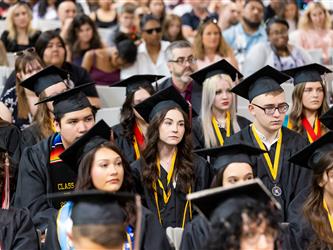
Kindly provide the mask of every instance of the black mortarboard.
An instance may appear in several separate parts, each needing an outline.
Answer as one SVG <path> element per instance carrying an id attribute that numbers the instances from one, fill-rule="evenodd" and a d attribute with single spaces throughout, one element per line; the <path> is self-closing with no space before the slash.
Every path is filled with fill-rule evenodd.
<path id="1" fill-rule="evenodd" d="M 55 66 L 51 65 L 51 66 L 45 68 L 21 82 L 21 86 L 35 92 L 35 93 L 38 97 L 42 91 L 51 86 L 68 78 L 68 73 Z"/>
<path id="2" fill-rule="evenodd" d="M 192 152 L 194 152 L 205 157 L 208 156 L 212 157 L 216 157 L 213 166 L 215 171 L 223 171 L 230 163 L 239 162 L 249 163 L 252 167 L 254 163 L 251 159 L 251 155 L 257 155 L 267 152 L 259 148 L 250 145 L 242 143 L 237 143 L 239 144 L 234 144 L 218 147 L 196 150 Z"/>
<path id="3" fill-rule="evenodd" d="M 147 75 L 134 75 L 118 82 L 112 85 L 111 87 L 126 87 L 126 95 L 127 95 L 135 89 L 139 87 L 141 85 L 147 84 L 151 84 L 164 77 L 165 76 L 157 75 L 151 75 L 145 74 Z"/>
<path id="4" fill-rule="evenodd" d="M 324 135 L 295 154 L 288 160 L 302 167 L 304 167 L 312 169 L 318 166 L 318 163 L 323 156 L 329 152 L 333 152 L 333 131 L 330 131 Z"/>
<path id="5" fill-rule="evenodd" d="M 237 85 L 232 89 L 232 92 L 250 101 L 250 103 L 253 99 L 255 97 L 262 94 L 267 93 L 278 90 L 283 90 L 280 85 L 290 79 L 289 76 L 279 71 L 268 65 L 257 71 L 243 80 Z"/>
<path id="6" fill-rule="evenodd" d="M 319 118 L 320 122 L 322 122 L 328 129 L 333 130 L 333 107 L 330 108 L 330 109 Z"/>
<path id="7" fill-rule="evenodd" d="M 135 196 L 133 194 L 116 192 L 118 193 L 107 192 L 96 190 L 87 190 L 85 191 L 75 191 L 67 193 L 54 193 L 49 195 L 48 198 L 54 200 L 60 199 L 68 201 L 72 201 L 74 203 L 71 215 L 72 220 L 74 225 L 101 225 L 124 224 L 126 216 L 123 207 L 128 201 L 133 200 Z"/>
<path id="8" fill-rule="evenodd" d="M 331 70 L 319 64 L 315 63 L 311 64 L 310 64 L 295 68 L 283 71 L 283 73 L 284 73 L 292 77 L 294 85 L 295 85 L 302 83 L 309 82 L 322 81 L 322 79 L 321 75 L 332 72 Z"/>
<path id="9" fill-rule="evenodd" d="M 148 124 L 150 121 L 156 114 L 165 109 L 170 109 L 175 107 L 179 107 L 186 113 L 190 116 L 190 112 L 193 112 L 191 116 L 194 116 L 194 111 L 191 111 L 191 108 L 189 104 L 179 93 L 173 86 L 169 87 L 159 91 L 134 107 L 135 109 Z"/>
<path id="10" fill-rule="evenodd" d="M 230 199 L 241 197 L 242 199 L 247 198 L 251 198 L 257 201 L 262 203 L 267 204 L 271 202 L 278 208 L 280 208 L 280 205 L 271 194 L 267 189 L 260 179 L 257 178 L 253 180 L 246 181 L 246 183 L 237 184 L 227 187 L 220 187 L 209 189 L 204 190 L 193 193 L 187 195 L 187 199 L 190 200 L 194 204 L 195 208 L 205 215 L 208 218 L 210 218 L 216 208 L 217 208 L 222 204 L 226 205 L 225 211 L 220 216 L 225 218 L 232 213 L 238 207 L 230 207 L 225 203 Z"/>
<path id="11" fill-rule="evenodd" d="M 101 120 L 93 126 L 87 133 L 82 136 L 64 151 L 60 156 L 61 159 L 76 172 L 78 168 L 80 161 L 84 155 L 94 148 L 103 143 L 110 141 L 110 137 L 111 133 L 110 128 L 104 120 Z"/>
<path id="12" fill-rule="evenodd" d="M 35 105 L 48 102 L 53 101 L 53 109 L 54 109 L 53 113 L 56 115 L 65 114 L 67 113 L 76 111 L 81 110 L 88 107 L 92 107 L 87 97 L 82 91 L 86 88 L 91 86 L 95 83 L 87 83 L 78 86 L 74 88 L 66 90 L 66 91 L 50 97 L 48 97 L 37 103 Z"/>
<path id="13" fill-rule="evenodd" d="M 233 81 L 235 81 L 238 75 L 238 79 L 242 78 L 243 76 L 240 72 L 224 59 L 221 60 L 204 68 L 199 70 L 189 76 L 193 79 L 193 80 L 202 85 L 205 80 L 215 75 L 222 74 L 226 74 L 230 76 Z"/>

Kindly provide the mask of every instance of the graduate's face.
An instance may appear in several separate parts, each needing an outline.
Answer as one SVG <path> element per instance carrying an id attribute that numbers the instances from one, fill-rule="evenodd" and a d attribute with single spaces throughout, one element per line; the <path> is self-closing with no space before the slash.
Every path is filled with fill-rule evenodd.
<path id="1" fill-rule="evenodd" d="M 221 112 L 228 111 L 231 107 L 233 99 L 233 96 L 230 90 L 231 90 L 231 86 L 229 82 L 224 79 L 221 78 L 217 83 L 216 81 L 216 88 L 214 101 L 213 106 L 213 110 L 215 109 Z"/>
<path id="2" fill-rule="evenodd" d="M 268 228 L 267 221 L 265 218 L 261 218 L 261 222 L 258 226 L 257 221 L 251 221 L 247 214 L 243 213 L 242 215 L 243 225 L 241 238 L 240 243 L 240 250 L 274 250 L 274 243 L 277 237 L 277 233 L 275 229 Z"/>
<path id="3" fill-rule="evenodd" d="M 167 145 L 173 146 L 177 146 L 181 141 L 184 135 L 185 131 L 185 124 L 183 115 L 179 110 L 175 109 L 172 109 L 168 111 L 159 127 L 159 141 Z"/>
<path id="4" fill-rule="evenodd" d="M 254 178 L 252 167 L 248 163 L 240 162 L 233 162 L 235 163 L 230 163 L 225 169 L 223 173 L 222 187 L 223 186 L 230 186 L 236 184 L 242 183 L 242 182 L 250 180 Z"/>
<path id="5" fill-rule="evenodd" d="M 329 197 L 333 197 L 333 168 L 331 167 L 332 168 L 328 169 L 323 173 L 322 178 L 319 184 L 319 186 L 323 188 L 324 194 L 324 198 L 328 196 Z"/>
<path id="6" fill-rule="evenodd" d="M 106 191 L 114 192 L 119 191 L 122 185 L 124 177 L 124 170 L 122 160 L 119 154 L 112 150 L 108 148 L 102 147 L 96 151 L 92 165 L 91 174 L 92 182 L 95 188 L 99 190 Z"/>
<path id="7" fill-rule="evenodd" d="M 91 109 L 92 108 L 88 107 L 81 110 L 67 113 L 60 119 L 60 123 L 54 120 L 54 124 L 57 132 L 61 134 L 62 141 L 65 148 L 69 147 L 74 141 L 78 139 L 88 131 L 95 124 L 95 120 Z"/>
<path id="8" fill-rule="evenodd" d="M 322 84 L 318 81 L 314 82 L 309 82 L 305 83 L 305 86 L 302 97 L 302 103 L 304 108 L 311 111 L 317 111 L 322 105 L 324 98 L 324 90 Z"/>
<path id="9" fill-rule="evenodd" d="M 273 92 L 260 95 L 254 98 L 249 106 L 249 112 L 253 115 L 255 119 L 254 123 L 259 130 L 268 132 L 269 133 L 273 133 L 280 129 L 282 126 L 283 121 L 285 117 L 286 113 L 280 113 L 276 108 L 273 115 L 268 115 L 260 108 L 252 104 L 255 104 L 263 108 L 278 107 L 285 104 L 285 96 L 284 92 L 279 92 L 275 91 L 277 92 Z"/>

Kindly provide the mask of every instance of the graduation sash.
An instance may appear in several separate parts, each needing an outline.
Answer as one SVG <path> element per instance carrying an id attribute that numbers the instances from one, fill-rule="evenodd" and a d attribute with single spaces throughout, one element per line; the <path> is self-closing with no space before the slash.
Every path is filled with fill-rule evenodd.
<path id="1" fill-rule="evenodd" d="M 214 130 L 219 142 L 220 146 L 223 146 L 224 142 L 224 140 L 220 130 L 216 119 L 215 116 L 212 116 L 212 122 Z M 230 116 L 230 112 L 227 112 L 226 115 L 226 127 L 225 125 L 226 135 L 228 137 L 230 137 L 231 131 L 231 125 Z"/>
<path id="2" fill-rule="evenodd" d="M 328 209 L 328 207 L 326 203 L 325 199 L 323 199 L 323 206 L 325 210 L 327 213 L 328 218 L 329 222 L 332 232 L 333 232 L 333 219 Z"/>
<path id="3" fill-rule="evenodd" d="M 277 175 L 278 171 L 280 158 L 282 141 L 282 131 L 280 128 L 279 134 L 280 132 L 279 138 L 277 144 L 276 150 L 274 158 L 274 164 L 272 164 L 272 162 L 268 153 L 264 153 L 263 155 L 266 163 L 268 167 L 273 180 L 276 180 Z M 253 123 L 251 128 L 255 139 L 259 146 L 261 150 L 267 150 L 262 141 L 259 137 L 257 132 L 256 131 L 254 124 Z"/>
<path id="4" fill-rule="evenodd" d="M 302 124 L 306 131 L 308 138 L 310 142 L 311 143 L 320 138 L 321 136 L 321 127 L 319 119 L 316 116 L 314 124 L 314 128 L 312 128 L 312 127 L 308 120 L 304 117 L 303 119 L 302 117 Z"/>
<path id="5" fill-rule="evenodd" d="M 160 178 L 157 181 L 158 185 L 162 191 L 163 198 L 164 204 L 168 203 L 171 196 L 172 191 L 170 186 L 174 171 L 175 164 L 177 153 L 177 148 L 173 154 L 171 161 L 171 166 L 168 173 L 167 178 L 167 191 L 166 191 Z M 159 202 L 156 183 L 157 182 L 153 183 L 154 196 L 158 215 L 158 218 L 161 225 L 163 225 L 159 206 Z M 184 209 L 182 223 L 182 229 L 185 226 L 187 210 L 189 209 L 190 217 L 191 220 L 192 218 L 192 211 L 191 202 L 187 200 Z M 161 174 L 161 170 L 160 161 L 158 157 L 156 166 L 157 164 L 159 178 Z M 191 186 L 189 189 L 189 193 L 191 193 Z"/>
<path id="6" fill-rule="evenodd" d="M 134 134 L 133 139 L 133 145 L 135 153 L 136 159 L 136 160 L 140 158 L 141 155 L 140 150 L 141 148 L 142 150 L 145 146 L 145 139 L 143 134 L 141 130 L 137 124 L 135 122 L 133 129 Z"/>

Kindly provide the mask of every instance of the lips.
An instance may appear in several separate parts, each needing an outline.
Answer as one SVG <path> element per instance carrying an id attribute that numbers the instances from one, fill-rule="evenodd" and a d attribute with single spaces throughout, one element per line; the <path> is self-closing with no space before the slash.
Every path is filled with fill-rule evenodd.
<path id="1" fill-rule="evenodd" d="M 110 179 L 112 180 L 108 180 L 107 183 L 111 184 L 115 184 L 119 183 L 119 179 Z"/>

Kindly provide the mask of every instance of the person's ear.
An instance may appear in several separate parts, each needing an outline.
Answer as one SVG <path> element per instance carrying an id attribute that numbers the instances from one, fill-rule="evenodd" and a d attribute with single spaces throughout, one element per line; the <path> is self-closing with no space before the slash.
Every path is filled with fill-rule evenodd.
<path id="1" fill-rule="evenodd" d="M 55 120 L 53 120 L 53 125 L 56 131 L 56 132 L 60 133 L 61 127 L 60 122 L 59 122 Z"/>
<path id="2" fill-rule="evenodd" d="M 256 115 L 255 116 L 254 106 L 250 103 L 248 106 L 248 111 L 249 111 L 251 115 L 255 117 Z"/>
<path id="3" fill-rule="evenodd" d="M 323 173 L 321 180 L 318 182 L 318 184 L 322 189 L 324 187 L 328 180 L 328 177 L 326 171 Z"/>

